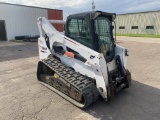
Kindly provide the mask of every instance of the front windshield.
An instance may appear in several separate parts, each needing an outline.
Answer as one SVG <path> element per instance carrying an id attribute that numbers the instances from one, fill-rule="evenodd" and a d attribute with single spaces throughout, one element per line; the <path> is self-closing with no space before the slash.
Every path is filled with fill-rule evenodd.
<path id="1" fill-rule="evenodd" d="M 112 20 L 111 22 L 108 18 L 104 17 L 98 17 L 94 20 L 95 32 L 95 33 L 98 38 L 97 45 L 98 43 L 98 52 L 103 53 L 104 56 L 106 60 L 107 60 L 112 57 L 113 53 L 113 42 L 112 38 L 113 40 L 112 31 Z"/>

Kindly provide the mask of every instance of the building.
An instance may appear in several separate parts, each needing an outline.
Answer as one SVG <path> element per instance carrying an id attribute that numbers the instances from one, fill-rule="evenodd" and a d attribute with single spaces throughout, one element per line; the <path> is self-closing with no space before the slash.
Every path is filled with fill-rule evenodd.
<path id="1" fill-rule="evenodd" d="M 158 11 L 143 12 L 137 13 L 120 14 L 117 15 L 116 22 L 116 30 L 117 34 L 157 34 L 155 35 L 160 34 L 160 10 Z"/>
<path id="2" fill-rule="evenodd" d="M 39 35 L 39 33 L 36 21 L 38 17 L 43 16 L 41 17 L 45 17 L 48 19 L 62 20 L 63 18 L 63 11 L 61 10 L 46 8 L 42 8 L 29 6 L 19 5 L 4 3 L 0 3 L 0 40 L 10 40 L 15 39 L 15 36 L 21 36 L 28 35 L 32 36 Z M 56 25 L 58 24 L 54 25 L 57 30 L 62 31 L 63 31 L 63 25 Z"/>

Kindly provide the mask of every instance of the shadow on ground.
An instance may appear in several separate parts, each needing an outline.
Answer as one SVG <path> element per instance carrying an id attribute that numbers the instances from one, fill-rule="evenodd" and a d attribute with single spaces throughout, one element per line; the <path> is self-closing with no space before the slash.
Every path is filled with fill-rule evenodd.
<path id="1" fill-rule="evenodd" d="M 7 42 L 1 42 L 0 49 L 0 62 L 3 61 L 13 60 L 15 59 L 26 58 L 31 57 L 38 56 L 38 49 L 37 42 L 25 42 L 21 43 Z"/>
<path id="2" fill-rule="evenodd" d="M 133 79 L 132 86 L 128 89 L 122 90 L 118 93 L 116 95 L 112 101 L 106 102 L 105 101 L 101 99 L 96 102 L 85 109 L 83 110 L 86 112 L 100 120 L 142 120 L 159 120 L 160 116 L 160 89 L 157 89 L 153 87 L 140 83 L 134 80 Z"/>

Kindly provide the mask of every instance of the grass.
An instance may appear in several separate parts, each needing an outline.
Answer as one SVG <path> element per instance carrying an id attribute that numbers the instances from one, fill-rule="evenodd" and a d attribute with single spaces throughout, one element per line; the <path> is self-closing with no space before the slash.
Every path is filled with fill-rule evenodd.
<path id="1" fill-rule="evenodd" d="M 154 38 L 160 38 L 160 35 L 148 34 L 117 34 L 117 36 L 122 36 L 135 37 L 141 37 Z"/>

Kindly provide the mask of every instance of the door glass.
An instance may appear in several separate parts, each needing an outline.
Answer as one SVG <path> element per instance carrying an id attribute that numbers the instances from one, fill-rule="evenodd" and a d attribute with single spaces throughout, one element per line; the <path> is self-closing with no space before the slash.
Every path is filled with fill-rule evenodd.
<path id="1" fill-rule="evenodd" d="M 92 48 L 92 44 L 90 31 L 89 26 L 90 26 L 89 23 L 88 19 L 80 18 L 76 18 L 78 19 L 72 19 L 70 20 L 68 25 L 69 37 L 70 37 L 74 40 L 90 48 Z"/>
<path id="2" fill-rule="evenodd" d="M 94 22 L 95 28 L 95 33 L 98 37 L 98 51 L 101 53 L 103 53 L 104 57 L 107 59 L 111 57 L 113 52 L 113 46 L 112 35 L 112 31 L 111 29 L 112 23 L 108 18 L 104 17 L 97 17 Z M 105 44 L 105 48 L 104 46 Z"/>

